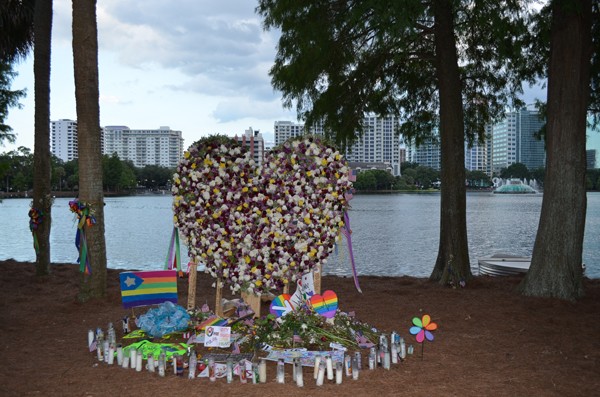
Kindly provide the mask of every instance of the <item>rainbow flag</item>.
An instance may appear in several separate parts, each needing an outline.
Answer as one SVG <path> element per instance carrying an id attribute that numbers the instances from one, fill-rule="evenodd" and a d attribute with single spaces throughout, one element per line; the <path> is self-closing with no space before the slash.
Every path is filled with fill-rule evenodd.
<path id="1" fill-rule="evenodd" d="M 124 308 L 153 305 L 162 303 L 168 301 L 177 304 L 178 300 L 177 289 L 177 272 L 174 270 L 165 270 L 163 271 L 149 271 L 127 272 L 120 273 L 120 281 L 122 301 Z"/>

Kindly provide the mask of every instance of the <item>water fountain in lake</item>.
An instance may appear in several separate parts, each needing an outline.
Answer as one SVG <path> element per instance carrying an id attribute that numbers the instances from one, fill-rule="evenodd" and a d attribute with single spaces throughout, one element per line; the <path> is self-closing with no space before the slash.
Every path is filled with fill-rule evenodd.
<path id="1" fill-rule="evenodd" d="M 533 179 L 528 183 L 522 181 L 516 178 L 512 178 L 505 180 L 499 178 L 495 178 L 494 184 L 495 188 L 493 192 L 499 194 L 535 194 L 539 192 L 531 186 L 535 181 Z"/>

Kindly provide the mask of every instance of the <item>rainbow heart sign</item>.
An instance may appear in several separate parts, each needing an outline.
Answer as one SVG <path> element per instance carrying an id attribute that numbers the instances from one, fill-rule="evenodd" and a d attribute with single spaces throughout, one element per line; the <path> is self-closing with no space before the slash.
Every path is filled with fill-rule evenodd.
<path id="1" fill-rule="evenodd" d="M 338 308 L 338 298 L 335 292 L 328 290 L 321 295 L 313 295 L 310 299 L 311 305 L 316 312 L 321 315 L 327 318 L 331 318 L 334 317 Z"/>
<path id="2" fill-rule="evenodd" d="M 184 154 L 173 177 L 173 200 L 174 224 L 182 235 L 192 262 L 204 264 L 211 275 L 229 285 L 232 292 L 246 291 L 258 294 L 282 288 L 325 262 L 332 252 L 341 227 L 345 226 L 344 215 L 349 206 L 346 197 L 352 186 L 349 176 L 349 168 L 340 152 L 322 142 L 319 137 L 307 136 L 286 142 L 272 150 L 265 158 L 262 166 L 256 165 L 249 149 L 228 137 L 218 135 L 203 138 L 191 146 Z"/>
<path id="3" fill-rule="evenodd" d="M 270 313 L 277 317 L 282 317 L 294 310 L 294 308 L 291 302 L 291 296 L 288 294 L 282 294 L 274 298 L 270 306 Z"/>

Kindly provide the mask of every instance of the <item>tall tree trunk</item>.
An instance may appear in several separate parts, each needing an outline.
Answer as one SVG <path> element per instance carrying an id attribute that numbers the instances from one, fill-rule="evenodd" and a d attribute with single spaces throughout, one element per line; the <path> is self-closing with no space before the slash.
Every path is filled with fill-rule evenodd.
<path id="1" fill-rule="evenodd" d="M 592 49 L 591 24 L 592 6 L 591 0 L 565 0 L 552 2 L 551 47 L 548 82 L 547 133 L 546 138 L 547 158 L 544 194 L 538 230 L 533 250 L 531 266 L 520 286 L 523 295 L 554 297 L 572 301 L 583 296 L 582 275 L 582 255 L 586 210 L 586 116 L 589 97 L 591 54 Z"/>
<path id="2" fill-rule="evenodd" d="M 34 11 L 34 33 L 35 41 L 34 45 L 35 111 L 35 129 L 33 183 L 33 200 L 32 207 L 41 212 L 43 216 L 43 220 L 34 232 L 37 240 L 36 259 L 36 276 L 43 276 L 50 273 L 50 242 L 52 198 L 51 193 L 51 167 L 50 144 L 50 87 L 52 11 L 52 1 L 36 1 Z"/>
<path id="3" fill-rule="evenodd" d="M 101 134 L 99 111 L 98 52 L 96 10 L 96 0 L 73 0 L 72 4 L 73 12 L 73 45 L 76 103 L 78 127 L 79 200 L 89 206 L 96 220 L 96 224 L 85 228 L 91 271 L 91 275 L 83 275 L 79 296 L 80 300 L 85 301 L 94 298 L 104 297 L 106 293 L 106 248 L 105 243 L 103 182 L 102 175 Z"/>
<path id="4" fill-rule="evenodd" d="M 461 84 L 457 56 L 452 2 L 448 0 L 434 0 L 436 67 L 440 101 L 441 177 L 441 198 L 440 233 L 438 256 L 430 279 L 444 284 L 453 283 L 454 285 L 471 278 L 468 250 L 466 219 L 466 200 L 464 150 L 464 127 Z"/>

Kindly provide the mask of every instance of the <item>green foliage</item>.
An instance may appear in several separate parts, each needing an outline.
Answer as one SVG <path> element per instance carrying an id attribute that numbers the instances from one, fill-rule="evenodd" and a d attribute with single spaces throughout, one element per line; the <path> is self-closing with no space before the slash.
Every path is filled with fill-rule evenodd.
<path id="1" fill-rule="evenodd" d="M 439 100 L 434 48 L 432 4 L 418 0 L 385 2 L 378 0 L 361 1 L 343 0 L 332 2 L 300 2 L 288 0 L 260 0 L 257 11 L 264 19 L 266 29 L 282 29 L 274 65 L 270 71 L 273 86 L 282 92 L 285 106 L 291 107 L 295 104 L 299 115 L 309 126 L 322 121 L 325 132 L 343 146 L 351 143 L 362 130 L 363 112 L 370 112 L 382 115 L 394 114 L 403 121 L 399 132 L 417 143 L 429 137 L 438 126 Z M 531 77 L 526 67 L 528 36 L 523 1 L 510 0 L 505 2 L 487 1 L 473 3 L 469 1 L 455 2 L 454 14 L 461 69 L 465 116 L 465 131 L 469 141 L 484 139 L 484 125 L 503 115 L 507 103 L 520 104 L 516 96 L 521 93 L 521 80 Z"/>
<path id="2" fill-rule="evenodd" d="M 157 166 L 149 166 L 142 168 L 136 168 L 131 161 L 122 161 L 114 154 L 113 156 L 103 156 L 102 163 L 104 189 L 109 192 L 128 193 L 137 187 L 139 180 L 140 185 L 148 189 L 168 189 L 174 170 L 169 168 Z M 0 154 L 0 190 L 8 190 L 14 192 L 30 191 L 33 187 L 33 155 L 30 149 L 20 146 L 18 150 Z M 78 159 L 65 162 L 53 155 L 51 159 L 52 174 L 52 191 L 73 191 L 78 190 L 79 178 Z"/>
<path id="3" fill-rule="evenodd" d="M 531 179 L 531 174 L 526 166 L 522 163 L 514 163 L 507 168 L 503 168 L 500 173 L 500 177 L 506 179 L 512 178 L 525 179 Z"/>
<path id="4" fill-rule="evenodd" d="M 10 108 L 15 107 L 20 108 L 19 99 L 25 95 L 25 90 L 11 90 L 11 83 L 16 74 L 12 69 L 12 65 L 5 61 L 0 61 L 0 145 L 5 140 L 11 143 L 15 142 L 16 136 L 12 132 L 12 128 L 5 123 Z"/>
<path id="5" fill-rule="evenodd" d="M 474 171 L 467 171 L 466 174 L 467 185 L 472 188 L 486 188 L 492 185 L 492 182 L 489 176 L 483 171 L 476 170 Z"/>

